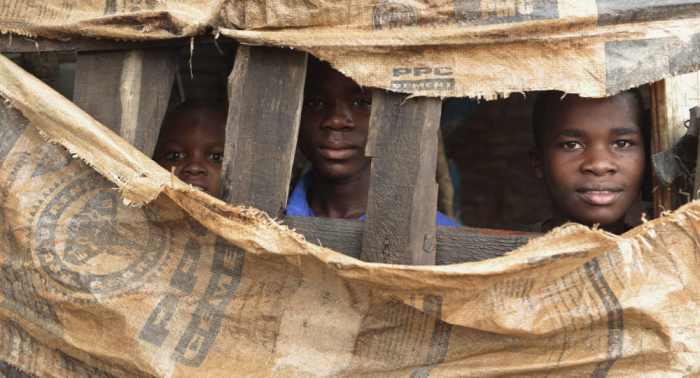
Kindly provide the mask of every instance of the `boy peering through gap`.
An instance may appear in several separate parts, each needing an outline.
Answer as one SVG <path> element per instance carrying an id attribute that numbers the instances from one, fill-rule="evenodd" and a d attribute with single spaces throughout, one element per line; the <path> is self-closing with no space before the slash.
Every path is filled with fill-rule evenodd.
<path id="1" fill-rule="evenodd" d="M 365 219 L 369 191 L 371 159 L 365 155 L 372 100 L 372 92 L 370 88 L 362 88 L 352 80 L 333 68 L 329 64 L 309 56 L 298 143 L 301 152 L 311 163 L 312 169 L 303 175 L 288 200 L 286 214 L 300 216 L 313 216 L 348 219 Z M 455 222 L 437 211 L 435 224 L 447 226 L 460 226 Z"/>
<path id="2" fill-rule="evenodd" d="M 555 91 L 542 92 L 536 99 L 533 111 L 533 134 L 536 147 L 530 150 L 529 157 L 531 168 L 536 178 L 543 179 L 552 204 L 552 218 L 526 227 L 526 231 L 547 232 L 570 221 L 590 226 L 599 224 L 602 229 L 618 235 L 630 229 L 625 223 L 625 215 L 640 194 L 645 167 L 645 153 L 642 127 L 643 123 L 644 107 L 639 89 L 631 89 L 610 97 L 598 99 L 590 99 Z"/>
<path id="3" fill-rule="evenodd" d="M 174 175 L 194 188 L 217 197 L 224 150 L 227 113 L 226 107 L 213 102 L 201 100 L 195 100 L 185 102 L 177 106 L 166 119 L 162 125 L 153 156 L 153 160 L 169 171 L 174 167 Z"/>

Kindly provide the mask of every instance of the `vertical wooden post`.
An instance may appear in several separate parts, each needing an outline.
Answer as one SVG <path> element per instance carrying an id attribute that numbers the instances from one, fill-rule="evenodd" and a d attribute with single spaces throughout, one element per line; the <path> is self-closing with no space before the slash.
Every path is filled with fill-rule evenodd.
<path id="1" fill-rule="evenodd" d="M 245 46 L 241 45 L 238 49 L 233 71 L 229 79 L 230 104 L 226 132 L 226 145 L 219 192 L 219 197 L 230 204 L 256 207 L 275 217 L 281 216 L 285 209 L 300 120 L 306 70 L 307 54 L 292 50 Z"/>
<path id="2" fill-rule="evenodd" d="M 651 85 L 652 138 L 651 143 L 651 155 L 662 152 L 677 142 L 686 133 L 685 121 L 689 119 L 689 109 L 700 104 L 700 73 L 691 73 L 662 80 Z M 674 210 L 688 201 L 691 188 L 687 188 L 688 196 L 680 192 L 684 183 L 677 181 L 665 187 L 658 185 L 655 181 L 654 201 L 655 217 L 659 216 L 664 210 Z"/>
<path id="3" fill-rule="evenodd" d="M 695 200 L 700 199 L 700 173 L 700 168 L 697 163 L 700 163 L 700 139 L 698 142 L 698 152 L 696 155 L 696 164 L 694 182 L 692 194 L 692 199 Z M 696 106 L 690 110 L 690 127 L 700 127 L 700 106 Z"/>
<path id="4" fill-rule="evenodd" d="M 93 52 L 78 52 L 74 98 L 74 102 L 94 118 L 112 130 L 149 157 L 153 154 L 162 121 L 166 111 L 176 70 L 180 47 L 168 47 L 147 49 Z"/>
<path id="5" fill-rule="evenodd" d="M 366 154 L 372 158 L 370 190 L 363 236 L 361 258 L 366 261 L 418 265 L 435 265 L 435 221 L 437 202 L 437 185 L 435 178 L 437 155 L 437 133 L 441 111 L 441 100 L 432 98 L 416 98 L 405 100 L 407 95 L 378 90 L 374 90 L 372 110 Z"/>

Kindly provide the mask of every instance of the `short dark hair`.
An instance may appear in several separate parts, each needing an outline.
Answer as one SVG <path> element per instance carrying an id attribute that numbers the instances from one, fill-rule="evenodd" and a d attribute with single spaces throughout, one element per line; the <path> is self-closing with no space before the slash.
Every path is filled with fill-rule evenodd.
<path id="1" fill-rule="evenodd" d="M 534 141 L 537 148 L 542 151 L 542 139 L 545 126 L 548 120 L 549 110 L 550 104 L 552 100 L 557 100 L 561 102 L 566 93 L 555 89 L 538 93 L 533 109 L 532 122 L 532 129 Z M 641 92 L 638 88 L 633 88 L 623 91 L 617 94 L 628 94 L 632 95 L 637 107 L 637 118 L 642 135 L 645 135 L 643 128 L 646 122 L 644 122 L 645 112 L 645 108 L 643 99 Z"/>
<path id="2" fill-rule="evenodd" d="M 198 112 L 197 119 L 206 116 L 209 118 L 207 124 L 220 127 L 225 129 L 227 120 L 227 107 L 224 105 L 215 101 L 200 99 L 196 100 L 188 100 L 178 105 L 167 114 L 161 125 L 153 156 L 157 155 L 162 147 L 172 124 L 186 114 L 192 112 Z"/>
<path id="3" fill-rule="evenodd" d="M 161 128 L 179 118 L 184 114 L 195 111 L 201 114 L 206 114 L 211 117 L 211 116 L 219 118 L 218 120 L 223 120 L 224 124 L 225 124 L 227 117 L 227 106 L 214 100 L 202 99 L 193 99 L 181 103 L 166 114 L 163 122 Z"/>

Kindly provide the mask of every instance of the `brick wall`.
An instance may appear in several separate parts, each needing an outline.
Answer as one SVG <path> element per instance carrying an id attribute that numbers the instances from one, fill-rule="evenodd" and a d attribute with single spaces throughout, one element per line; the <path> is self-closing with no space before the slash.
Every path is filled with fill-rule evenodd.
<path id="1" fill-rule="evenodd" d="M 546 219 L 550 215 L 549 202 L 542 184 L 532 176 L 527 159 L 527 151 L 533 144 L 531 133 L 531 116 L 534 94 L 526 97 L 520 94 L 514 94 L 507 98 L 493 101 L 482 102 L 476 110 L 455 132 L 445 139 L 446 155 L 457 163 L 461 178 L 461 207 L 462 219 L 465 226 L 496 229 L 509 229 L 516 230 L 528 224 Z"/>

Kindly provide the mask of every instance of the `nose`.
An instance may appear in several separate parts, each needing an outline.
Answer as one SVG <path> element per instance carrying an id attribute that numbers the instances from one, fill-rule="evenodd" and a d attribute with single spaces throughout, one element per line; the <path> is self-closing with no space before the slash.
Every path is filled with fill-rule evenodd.
<path id="1" fill-rule="evenodd" d="M 590 152 L 586 154 L 586 158 L 581 166 L 581 170 L 585 173 L 590 173 L 599 176 L 616 173 L 619 167 L 614 158 L 614 153 L 603 147 L 590 149 Z"/>
<path id="2" fill-rule="evenodd" d="M 206 164 L 205 165 L 200 157 L 194 156 L 196 157 L 189 158 L 186 163 L 182 170 L 185 174 L 192 175 L 205 175 L 208 173 L 207 169 Z"/>
<path id="3" fill-rule="evenodd" d="M 350 131 L 355 125 L 350 113 L 350 108 L 341 102 L 336 102 L 335 105 L 329 108 L 327 113 L 324 118 L 321 126 L 324 130 L 333 131 Z"/>

